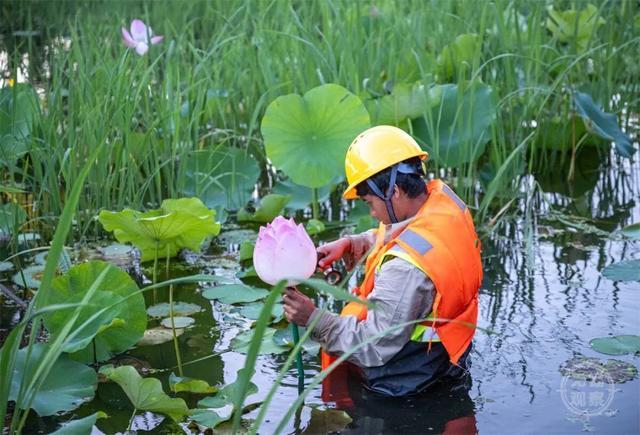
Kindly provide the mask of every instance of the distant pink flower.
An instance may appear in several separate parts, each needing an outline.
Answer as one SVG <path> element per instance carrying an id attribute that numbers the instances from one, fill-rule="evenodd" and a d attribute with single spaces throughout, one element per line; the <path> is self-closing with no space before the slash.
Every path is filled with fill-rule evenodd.
<path id="1" fill-rule="evenodd" d="M 163 40 L 163 36 L 153 36 L 152 28 L 147 26 L 144 22 L 138 19 L 132 21 L 130 28 L 130 31 L 123 27 L 122 29 L 123 40 L 124 44 L 130 48 L 134 48 L 137 53 L 142 56 L 148 51 L 150 45 L 154 45 L 159 43 Z"/>
<path id="2" fill-rule="evenodd" d="M 277 216 L 273 221 L 265 227 L 260 227 L 258 238 L 254 249 L 253 262 L 256 272 L 263 281 L 272 285 L 283 279 L 289 279 L 288 285 L 295 285 L 300 280 L 309 278 L 315 271 L 317 260 L 317 254 L 313 243 L 302 224 L 297 225 L 292 218 L 288 220 L 281 216 Z"/>

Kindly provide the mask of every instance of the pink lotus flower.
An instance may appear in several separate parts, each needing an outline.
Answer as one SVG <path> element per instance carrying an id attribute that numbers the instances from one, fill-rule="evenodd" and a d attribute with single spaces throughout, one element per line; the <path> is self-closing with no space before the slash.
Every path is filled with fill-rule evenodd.
<path id="1" fill-rule="evenodd" d="M 288 220 L 281 216 L 277 216 L 272 222 L 265 227 L 260 227 L 259 233 L 254 251 L 253 262 L 256 272 L 263 281 L 272 285 L 283 279 L 289 279 L 288 286 L 297 284 L 300 280 L 309 278 L 314 272 L 317 264 L 317 253 L 313 243 L 302 224 L 296 225 L 293 219 Z"/>
<path id="2" fill-rule="evenodd" d="M 148 50 L 150 45 L 154 45 L 159 43 L 163 40 L 163 36 L 153 36 L 152 28 L 147 26 L 144 22 L 138 19 L 132 21 L 130 28 L 130 33 L 124 26 L 122 29 L 123 40 L 124 44 L 130 48 L 134 48 L 139 55 L 144 55 Z"/>

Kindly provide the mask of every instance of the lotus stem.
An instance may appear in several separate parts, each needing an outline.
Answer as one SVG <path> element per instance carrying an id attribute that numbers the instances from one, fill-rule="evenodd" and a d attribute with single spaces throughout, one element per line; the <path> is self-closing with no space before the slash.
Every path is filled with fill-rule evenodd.
<path id="1" fill-rule="evenodd" d="M 182 377 L 183 376 L 183 372 L 180 353 L 177 338 L 174 319 L 173 290 L 173 284 L 170 284 L 169 289 L 169 314 L 172 332 L 174 349 L 178 368 L 179 375 Z M 169 279 L 169 269 L 170 263 L 169 246 L 167 245 L 166 255 L 165 270 L 165 279 Z"/>
<path id="2" fill-rule="evenodd" d="M 304 390 L 304 371 L 301 352 L 300 350 L 296 356 L 296 362 L 298 381 L 298 391 L 300 395 Z M 297 345 L 300 339 L 298 326 L 292 322 L 290 325 L 292 332 L 294 342 L 294 346 Z"/>
<path id="3" fill-rule="evenodd" d="M 319 219 L 319 212 L 318 197 L 318 193 L 317 188 L 312 188 L 312 215 L 313 219 Z"/>
<path id="4" fill-rule="evenodd" d="M 127 429 L 127 433 L 130 433 L 131 431 L 132 426 L 135 416 L 137 412 L 137 408 L 134 407 L 134 409 L 130 419 L 129 422 Z"/>

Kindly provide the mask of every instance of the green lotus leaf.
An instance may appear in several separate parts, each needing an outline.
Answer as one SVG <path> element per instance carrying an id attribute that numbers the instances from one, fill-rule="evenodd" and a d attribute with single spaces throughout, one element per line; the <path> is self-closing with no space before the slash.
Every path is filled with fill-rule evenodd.
<path id="1" fill-rule="evenodd" d="M 109 418 L 107 414 L 101 411 L 95 413 L 83 418 L 70 421 L 62 424 L 60 428 L 50 435 L 90 435 L 92 432 L 97 419 Z"/>
<path id="2" fill-rule="evenodd" d="M 606 22 L 602 17 L 598 16 L 598 8 L 591 4 L 587 4 L 586 8 L 579 11 L 572 9 L 564 11 L 557 11 L 551 6 L 548 7 L 549 18 L 547 18 L 546 25 L 553 35 L 559 42 L 566 43 L 575 42 L 579 52 L 586 51 L 590 40 L 599 27 Z"/>
<path id="3" fill-rule="evenodd" d="M 311 204 L 312 198 L 312 189 L 308 187 L 296 184 L 289 180 L 277 182 L 272 190 L 273 193 L 287 196 L 291 199 L 285 204 L 287 209 L 302 210 L 306 208 Z M 327 185 L 317 189 L 318 200 L 319 204 L 328 201 L 331 193 L 335 187 L 343 178 L 343 176 L 339 176 Z"/>
<path id="4" fill-rule="evenodd" d="M 117 383 L 122 388 L 134 407 L 138 410 L 156 412 L 162 413 L 167 415 L 175 421 L 179 421 L 190 412 L 183 399 L 170 397 L 164 393 L 160 380 L 153 378 L 142 378 L 133 366 L 122 366 L 115 368 L 111 365 L 107 365 L 100 368 L 100 373 Z"/>
<path id="5" fill-rule="evenodd" d="M 183 302 L 173 302 L 173 316 L 189 316 L 193 314 L 197 313 L 203 310 L 201 306 L 196 304 Z M 161 318 L 168 317 L 170 313 L 170 303 L 161 303 L 149 307 L 146 312 L 150 316 L 156 318 Z"/>
<path id="6" fill-rule="evenodd" d="M 36 394 L 31 407 L 41 416 L 47 416 L 75 409 L 83 403 L 93 399 L 97 383 L 97 376 L 93 369 L 79 362 L 71 360 L 62 354 L 55 362 L 40 389 Z M 23 381 L 31 380 L 47 352 L 48 345 L 37 343 L 32 346 L 28 364 L 27 359 L 28 348 L 20 349 L 17 355 L 9 393 L 9 400 L 16 400 Z"/>
<path id="7" fill-rule="evenodd" d="M 241 243 L 239 251 L 239 261 L 241 262 L 249 260 L 253 258 L 253 254 L 255 247 L 255 243 L 249 241 L 245 241 Z"/>
<path id="8" fill-rule="evenodd" d="M 238 222 L 245 222 L 247 221 L 264 223 L 273 221 L 272 220 L 277 216 L 281 214 L 284 208 L 290 200 L 290 196 L 277 194 L 268 194 L 260 200 L 260 202 L 253 212 L 249 211 L 247 207 L 245 207 L 238 211 L 237 218 Z"/>
<path id="9" fill-rule="evenodd" d="M 19 204 L 12 202 L 6 204 L 0 205 L 0 233 L 11 234 L 17 229 L 26 221 L 27 217 L 26 213 Z"/>
<path id="10" fill-rule="evenodd" d="M 252 278 L 256 277 L 257 278 L 258 276 L 253 266 L 251 266 L 245 270 L 240 271 L 235 274 L 236 277 L 240 279 Z"/>
<path id="11" fill-rule="evenodd" d="M 391 93 L 380 98 L 365 100 L 365 104 L 371 116 L 372 123 L 376 125 L 399 125 L 404 121 L 422 116 L 428 106 L 429 101 L 427 95 L 427 91 L 423 85 L 419 83 L 412 85 L 411 84 L 399 83 L 394 86 Z"/>
<path id="12" fill-rule="evenodd" d="M 221 423 L 229 420 L 232 416 L 232 408 L 230 407 L 224 410 L 215 411 L 211 409 L 195 409 L 191 411 L 190 417 L 196 422 L 200 425 L 212 429 Z"/>
<path id="13" fill-rule="evenodd" d="M 4 272 L 13 269 L 13 263 L 7 261 L 5 262 L 0 262 L 0 272 Z"/>
<path id="14" fill-rule="evenodd" d="M 199 394 L 206 394 L 215 393 L 219 391 L 218 387 L 209 385 L 206 381 L 187 377 L 181 377 L 177 376 L 173 373 L 171 373 L 169 379 L 169 384 L 171 391 L 175 393 L 184 392 Z"/>
<path id="15" fill-rule="evenodd" d="M 286 347 L 293 348 L 295 345 L 291 328 L 284 328 L 276 331 L 273 336 L 273 339 L 276 345 Z M 312 355 L 317 355 L 320 350 L 320 344 L 315 341 L 308 338 L 302 345 L 303 350 Z M 303 336 L 305 332 L 305 328 L 301 327 L 298 327 L 300 336 Z"/>
<path id="16" fill-rule="evenodd" d="M 275 354 L 287 352 L 289 349 L 288 347 L 277 345 L 273 339 L 274 334 L 277 330 L 273 328 L 266 328 L 266 329 L 261 341 L 261 345 L 259 350 L 259 354 Z M 242 333 L 232 339 L 230 344 L 233 350 L 240 353 L 247 353 L 254 334 L 254 330 L 250 330 Z"/>
<path id="17" fill-rule="evenodd" d="M 80 314 L 74 325 L 74 330 L 86 321 L 99 310 L 118 302 L 122 301 L 99 316 L 88 325 L 71 341 L 65 344 L 65 352 L 73 352 L 72 358 L 85 362 L 102 361 L 128 349 L 137 343 L 144 334 L 147 322 L 144 299 L 141 294 L 129 296 L 139 290 L 132 278 L 123 270 L 102 261 L 92 261 L 72 267 L 66 274 L 53 279 L 48 298 L 49 304 L 76 303 L 81 302 L 87 290 L 104 269 L 109 269 L 101 285 L 90 300 L 89 305 L 81 308 Z M 45 325 L 52 337 L 56 337 L 66 325 L 69 313 L 76 308 L 70 308 L 47 313 L 43 315 Z"/>
<path id="18" fill-rule="evenodd" d="M 628 260 L 615 263 L 603 268 L 602 273 L 605 277 L 614 281 L 640 281 L 640 260 Z"/>
<path id="19" fill-rule="evenodd" d="M 215 211 L 208 209 L 198 198 L 164 199 L 160 209 L 143 212 L 128 209 L 118 212 L 102 211 L 99 216 L 99 220 L 107 231 L 113 231 L 117 240 L 122 243 L 131 243 L 140 249 L 143 261 L 154 259 L 157 252 L 158 258 L 172 257 L 176 255 L 180 249 L 185 248 L 198 252 L 205 238 L 217 235 L 220 230 L 220 224 L 215 221 Z"/>
<path id="20" fill-rule="evenodd" d="M 139 346 L 151 346 L 165 343 L 173 340 L 173 334 L 172 330 L 162 327 L 155 327 L 157 328 L 152 328 L 145 331 L 142 337 L 137 344 Z M 180 336 L 184 333 L 184 329 L 175 329 L 176 336 Z"/>
<path id="21" fill-rule="evenodd" d="M 466 70 L 469 71 L 472 66 L 474 58 L 478 56 L 481 52 L 481 37 L 477 34 L 460 34 L 454 41 L 443 48 L 436 61 L 436 69 L 439 80 L 442 81 L 447 79 L 454 78 L 457 73 L 460 69 L 460 65 L 466 64 Z"/>
<path id="22" fill-rule="evenodd" d="M 7 87 L 0 89 L 0 163 L 7 165 L 23 155 L 27 152 L 27 144 L 37 118 L 40 112 L 39 101 L 36 93 L 31 85 L 20 83 L 12 87 Z"/>
<path id="23" fill-rule="evenodd" d="M 462 91 L 457 84 L 435 85 L 430 91 L 430 108 L 425 115 L 412 121 L 414 135 L 423 142 L 432 159 L 445 166 L 458 167 L 463 164 L 473 162 L 481 156 L 490 137 L 490 129 L 496 117 L 496 107 L 494 101 L 492 88 L 484 84 L 474 83 Z"/>
<path id="24" fill-rule="evenodd" d="M 28 288 L 37 290 L 41 283 L 41 279 L 44 272 L 45 265 L 40 264 L 37 264 L 27 267 L 13 275 L 12 280 L 15 284 L 19 286 L 24 288 Z"/>
<path id="25" fill-rule="evenodd" d="M 239 313 L 244 317 L 251 320 L 258 320 L 260 313 L 264 307 L 264 302 L 254 302 L 241 306 Z M 272 322 L 277 322 L 281 320 L 284 316 L 284 309 L 282 304 L 277 303 L 273 305 L 271 314 L 273 318 Z"/>
<path id="26" fill-rule="evenodd" d="M 621 335 L 619 336 L 604 337 L 592 339 L 589 343 L 592 348 L 598 352 L 610 355 L 636 354 L 640 353 L 640 336 L 636 335 Z"/>
<path id="27" fill-rule="evenodd" d="M 240 386 L 237 378 L 236 381 L 223 387 L 215 396 L 205 398 L 201 400 L 197 404 L 199 408 L 221 408 L 232 404 L 236 401 L 239 391 Z M 258 392 L 257 386 L 253 383 L 249 381 L 247 392 L 247 396 Z M 244 367 L 238 371 L 238 378 L 248 373 L 246 369 Z"/>
<path id="28" fill-rule="evenodd" d="M 276 167 L 281 170 L 297 184 L 313 188 L 318 188 L 330 183 L 333 178 L 343 175 L 344 157 L 349 145 L 357 135 L 370 126 L 369 114 L 360 99 L 341 86 L 334 84 L 327 84 L 312 89 L 303 96 L 292 94 L 279 97 L 268 106 L 262 121 L 261 130 L 264 139 L 266 154 Z"/>
<path id="29" fill-rule="evenodd" d="M 325 226 L 324 222 L 321 221 L 316 219 L 310 219 L 305 225 L 306 232 L 310 235 L 314 235 L 322 233 L 326 229 Z"/>
<path id="30" fill-rule="evenodd" d="M 186 328 L 193 325 L 195 321 L 192 317 L 179 316 L 175 316 L 173 318 L 174 328 Z M 161 326 L 168 328 L 172 328 L 171 318 L 169 317 L 161 320 Z"/>
<path id="31" fill-rule="evenodd" d="M 306 425 L 302 430 L 301 435 L 323 434 L 334 433 L 340 433 L 352 422 L 352 418 L 343 410 L 327 408 L 323 409 L 311 405 L 311 411 L 310 418 Z"/>
<path id="32" fill-rule="evenodd" d="M 185 163 L 186 182 L 182 190 L 183 194 L 200 198 L 207 207 L 214 208 L 218 206 L 231 210 L 237 210 L 246 204 L 250 198 L 260 174 L 260 169 L 255 158 L 245 150 L 234 148 L 217 148 L 213 149 L 197 151 L 186 158 Z"/>
<path id="33" fill-rule="evenodd" d="M 632 224 L 625 227 L 621 230 L 622 234 L 626 236 L 628 238 L 634 240 L 640 240 L 640 223 L 634 223 L 636 224 Z"/>
<path id="34" fill-rule="evenodd" d="M 225 285 L 208 288 L 202 292 L 202 296 L 208 299 L 216 300 L 226 304 L 233 304 L 247 302 L 253 302 L 257 300 L 262 299 L 270 293 L 266 290 L 253 287 L 242 284 L 232 284 L 230 285 Z"/>
<path id="35" fill-rule="evenodd" d="M 618 124 L 617 116 L 611 113 L 607 113 L 603 111 L 598 107 L 589 94 L 578 92 L 573 92 L 573 101 L 576 111 L 583 121 L 588 130 L 597 136 L 610 142 L 614 142 L 617 153 L 623 157 L 630 158 L 636 151 L 631 142 L 630 137 L 623 132 Z"/>

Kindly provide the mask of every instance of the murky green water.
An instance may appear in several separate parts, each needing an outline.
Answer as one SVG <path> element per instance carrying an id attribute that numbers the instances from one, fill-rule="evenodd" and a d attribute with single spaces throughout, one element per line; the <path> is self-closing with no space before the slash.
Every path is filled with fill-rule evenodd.
<path id="1" fill-rule="evenodd" d="M 617 171 L 599 172 L 593 186 L 575 200 L 560 194 L 532 195 L 528 200 L 530 212 L 509 220 L 483 243 L 485 278 L 481 291 L 479 326 L 491 332 L 479 331 L 474 342 L 471 389 L 467 392 L 451 392 L 445 386 L 417 399 L 393 400 L 356 395 L 356 408 L 350 412 L 353 421 L 340 432 L 349 434 L 396 433 L 459 433 L 477 428 L 480 433 L 572 433 L 586 431 L 601 433 L 640 433 L 640 380 L 614 384 L 576 381 L 561 375 L 558 367 L 578 354 L 605 360 L 611 358 L 591 350 L 588 343 L 594 337 L 640 333 L 640 285 L 636 282 L 612 282 L 599 273 L 604 266 L 621 260 L 640 258 L 640 243 L 602 236 L 597 229 L 608 233 L 640 218 L 640 171 L 636 164 Z M 215 384 L 231 383 L 244 362 L 244 355 L 229 350 L 231 338 L 250 327 L 251 322 L 234 313 L 232 307 L 204 299 L 195 286 L 181 286 L 175 293 L 175 300 L 199 304 L 205 309 L 194 316 L 196 324 L 178 339 L 183 360 L 187 362 L 210 356 L 202 361 L 185 365 L 183 374 Z M 84 416 L 99 410 L 107 412 L 109 419 L 99 420 L 97 425 L 105 434 L 125 431 L 132 409 L 120 388 L 112 383 L 101 383 L 94 401 L 79 408 L 73 415 Z M 161 345 L 133 349 L 114 361 L 119 364 L 132 364 L 141 368 L 163 370 L 156 374 L 168 389 L 167 378 L 172 371 L 177 373 L 173 344 L 169 342 Z M 324 433 L 338 428 L 326 413 L 312 411 L 312 407 L 330 408 L 335 405 L 323 403 L 319 387 L 308 396 L 307 405 L 287 425 L 286 433 Z M 271 404 L 260 433 L 272 433 L 297 395 L 295 370 L 290 370 Z M 233 278 L 239 267 L 235 259 L 237 247 L 229 237 L 222 236 L 220 246 L 209 251 L 205 271 Z M 286 359 L 285 355 L 260 355 L 253 380 L 260 391 L 248 399 L 248 403 L 261 402 Z M 139 431 L 170 432 L 181 429 L 163 416 L 146 412 L 135 417 L 134 428 Z M 72 417 L 42 419 L 32 416 L 28 432 L 50 432 L 58 422 Z M 305 353 L 304 358 L 307 384 L 319 372 L 319 360 Z M 180 265 L 173 268 L 175 276 L 202 271 L 201 267 Z M 6 306 L 2 310 L 2 325 L 7 328 L 12 322 L 14 310 Z M 639 357 L 628 355 L 614 357 L 637 366 Z M 200 397 L 182 395 L 193 408 Z M 255 409 L 243 417 L 249 421 L 258 414 Z M 147 305 L 152 304 L 152 294 L 146 294 Z M 524 181 L 523 185 L 534 185 L 532 179 Z M 159 301 L 168 300 L 168 296 L 160 294 Z M 554 218 L 560 212 L 564 222 Z"/>

